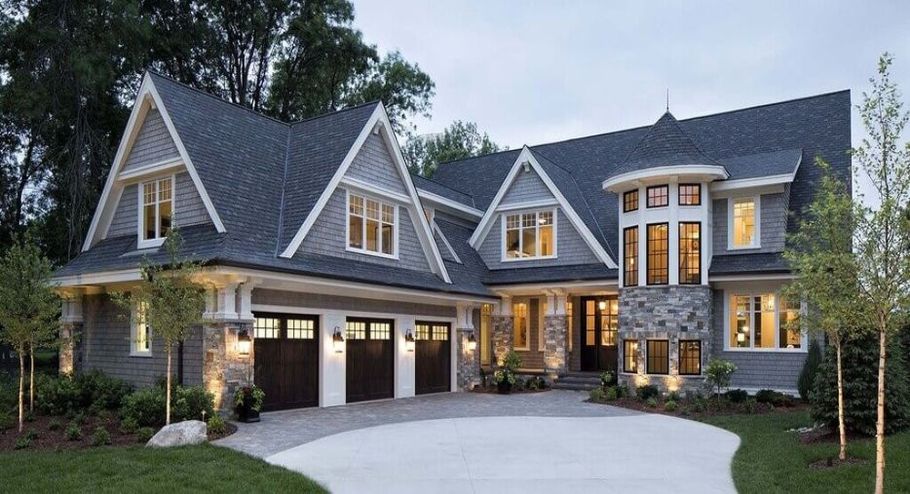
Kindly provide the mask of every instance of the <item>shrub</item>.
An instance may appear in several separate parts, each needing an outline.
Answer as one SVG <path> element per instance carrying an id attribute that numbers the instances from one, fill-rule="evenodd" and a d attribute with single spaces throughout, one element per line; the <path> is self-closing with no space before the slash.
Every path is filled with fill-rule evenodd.
<path id="1" fill-rule="evenodd" d="M 784 394 L 770 389 L 762 389 L 755 394 L 755 401 L 759 403 L 769 404 L 776 407 L 789 407 L 793 405 L 793 398 L 789 395 Z"/>
<path id="2" fill-rule="evenodd" d="M 525 383 L 526 389 L 531 390 L 537 390 L 538 388 L 538 382 L 536 378 L 534 377 L 530 377 Z"/>
<path id="3" fill-rule="evenodd" d="M 610 371 L 603 371 L 600 376 L 601 385 L 605 388 L 615 383 L 615 374 Z"/>
<path id="4" fill-rule="evenodd" d="M 120 426 L 120 432 L 123 434 L 131 434 L 136 433 L 139 428 L 139 425 L 136 419 L 132 417 L 127 417 L 121 421 Z"/>
<path id="5" fill-rule="evenodd" d="M 705 371 L 706 381 L 719 395 L 725 388 L 729 387 L 733 375 L 738 368 L 731 362 L 713 357 L 709 362 Z"/>
<path id="6" fill-rule="evenodd" d="M 605 392 L 602 387 L 598 387 L 590 390 L 590 400 L 594 402 L 603 402 L 605 399 Z"/>
<path id="7" fill-rule="evenodd" d="M 97 369 L 74 377 L 67 375 L 56 377 L 44 375 L 36 376 L 36 399 L 39 410 L 48 415 L 70 415 L 89 411 L 94 414 L 104 410 L 116 410 L 121 406 L 123 397 L 131 391 L 130 385 L 122 380 L 108 376 Z"/>
<path id="8" fill-rule="evenodd" d="M 689 407 L 692 413 L 704 413 L 707 409 L 707 400 L 703 397 L 699 396 L 692 400 L 690 407 Z"/>
<path id="9" fill-rule="evenodd" d="M 155 434 L 155 430 L 150 427 L 141 427 L 137 432 L 136 436 L 137 442 L 142 443 L 147 443 Z"/>
<path id="10" fill-rule="evenodd" d="M 629 388 L 627 384 L 619 384 L 615 386 L 615 387 L 617 394 L 617 398 L 621 398 L 630 396 Z"/>
<path id="11" fill-rule="evenodd" d="M 797 386 L 800 397 L 804 401 L 808 400 L 818 373 L 819 368 L 823 359 L 821 349 L 817 340 L 812 339 L 808 348 L 808 353 L 802 369 L 798 379 Z"/>
<path id="12" fill-rule="evenodd" d="M 124 381 L 107 375 L 100 371 L 95 370 L 79 375 L 75 378 L 77 390 L 78 389 L 84 406 L 90 406 L 94 405 L 96 409 L 115 410 L 121 407 L 123 399 L 126 396 L 132 391 L 132 387 Z"/>
<path id="13" fill-rule="evenodd" d="M 73 417 L 72 421 L 80 425 L 84 425 L 86 421 L 86 417 L 85 414 L 80 412 L 81 413 L 76 413 Z"/>
<path id="14" fill-rule="evenodd" d="M 673 412 L 677 410 L 678 406 L 678 405 L 677 401 L 673 400 L 668 400 L 664 405 L 664 410 L 668 412 Z"/>
<path id="15" fill-rule="evenodd" d="M 520 356 L 517 352 L 513 351 L 509 351 L 504 358 L 501 367 L 514 373 L 522 364 L 522 360 Z"/>
<path id="16" fill-rule="evenodd" d="M 62 425 L 60 420 L 56 418 L 49 420 L 48 427 L 48 429 L 52 431 L 56 431 L 61 429 Z"/>
<path id="17" fill-rule="evenodd" d="M 98 446 L 109 445 L 112 443 L 110 433 L 102 426 L 97 427 L 92 436 L 92 446 Z"/>
<path id="18" fill-rule="evenodd" d="M 646 400 L 646 405 L 651 408 L 657 408 L 658 404 L 658 402 L 656 398 L 655 397 L 651 397 Z"/>
<path id="19" fill-rule="evenodd" d="M 749 395 L 745 390 L 739 389 L 728 390 L 723 396 L 732 403 L 744 403 L 748 399 Z"/>
<path id="20" fill-rule="evenodd" d="M 67 440 L 72 441 L 76 441 L 81 439 L 82 435 L 81 427 L 75 422 L 71 422 L 67 427 L 64 434 Z"/>
<path id="21" fill-rule="evenodd" d="M 132 418 L 140 426 L 160 426 L 165 424 L 165 389 L 158 386 L 141 389 L 128 395 L 123 401 L 121 415 L 124 420 Z M 175 385 L 172 390 L 171 415 L 172 422 L 187 420 L 202 420 L 204 411 L 206 416 L 214 415 L 214 397 L 201 386 L 184 387 Z"/>
<path id="22" fill-rule="evenodd" d="M 637 388 L 637 395 L 639 399 L 643 401 L 647 401 L 652 398 L 655 398 L 659 396 L 659 392 L 658 388 L 654 385 L 644 385 Z"/>
<path id="23" fill-rule="evenodd" d="M 113 419 L 113 414 L 110 410 L 102 409 L 97 413 L 97 417 L 101 422 L 110 423 Z"/>
<path id="24" fill-rule="evenodd" d="M 226 424 L 224 420 L 220 414 L 215 413 L 208 419 L 207 424 L 207 429 L 209 433 L 218 435 L 226 433 Z"/>
<path id="25" fill-rule="evenodd" d="M 165 398 L 164 391 L 157 387 L 153 387 L 138 390 L 132 393 L 125 398 L 121 413 L 124 420 L 129 419 L 133 419 L 140 426 L 156 426 L 164 423 L 165 419 Z"/>
<path id="26" fill-rule="evenodd" d="M 35 415 L 33 411 L 25 411 L 24 416 L 24 421 L 27 422 L 34 422 L 35 418 Z"/>
<path id="27" fill-rule="evenodd" d="M 1 433 L 9 429 L 13 426 L 14 422 L 13 416 L 5 409 L 0 409 L 0 433 Z"/>
<path id="28" fill-rule="evenodd" d="M 188 387 L 176 386 L 174 389 L 174 396 L 172 402 L 172 421 L 195 420 L 203 420 L 203 411 L 206 417 L 214 415 L 214 397 L 211 393 L 207 392 L 203 386 L 196 386 Z"/>
<path id="29" fill-rule="evenodd" d="M 39 434 L 34 429 L 30 429 L 25 433 L 25 437 L 29 439 L 30 440 L 36 440 L 39 438 Z"/>
<path id="30" fill-rule="evenodd" d="M 678 402 L 682 399 L 678 391 L 671 391 L 667 396 L 667 400 L 669 401 L 673 401 Z"/>
<path id="31" fill-rule="evenodd" d="M 613 401 L 617 400 L 619 396 L 619 393 L 616 386 L 612 386 L 608 388 L 607 388 L 605 392 L 605 400 L 608 401 Z"/>
<path id="32" fill-rule="evenodd" d="M 32 441 L 26 436 L 21 436 L 15 441 L 14 449 L 18 450 L 23 449 L 30 447 Z"/>

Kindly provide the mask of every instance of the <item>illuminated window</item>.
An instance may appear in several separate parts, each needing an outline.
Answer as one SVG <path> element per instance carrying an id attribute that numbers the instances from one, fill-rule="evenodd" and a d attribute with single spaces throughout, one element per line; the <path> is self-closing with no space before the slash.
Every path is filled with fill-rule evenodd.
<path id="1" fill-rule="evenodd" d="M 679 340 L 679 375 L 701 375 L 701 344 L 700 340 Z"/>
<path id="2" fill-rule="evenodd" d="M 629 212 L 637 210 L 639 206 L 639 190 L 632 190 L 624 193 L 623 196 L 623 212 Z"/>
<path id="3" fill-rule="evenodd" d="M 530 333 L 528 314 L 528 304 L 523 302 L 513 304 L 513 348 L 521 350 L 529 350 L 530 343 L 529 339 Z"/>
<path id="4" fill-rule="evenodd" d="M 732 246 L 736 248 L 758 247 L 758 239 L 756 235 L 756 203 L 754 198 L 737 198 L 732 201 Z"/>
<path id="5" fill-rule="evenodd" d="M 779 319 L 778 323 L 779 331 L 779 335 L 778 344 L 779 348 L 798 349 L 802 347 L 802 332 L 800 326 L 800 305 L 799 301 L 793 301 L 781 297 L 779 309 Z"/>
<path id="6" fill-rule="evenodd" d="M 492 313 L 493 308 L 491 304 L 483 304 L 481 308 L 480 327 L 480 341 L 479 343 L 481 359 L 481 363 L 488 366 L 491 362 L 490 339 L 491 335 Z"/>
<path id="7" fill-rule="evenodd" d="M 272 339 L 280 337 L 281 321 L 279 318 L 262 317 L 256 317 L 254 323 L 254 337 L 257 339 Z"/>
<path id="8" fill-rule="evenodd" d="M 701 271 L 700 267 L 701 255 L 700 222 L 679 222 L 679 284 L 701 284 Z"/>
<path id="9" fill-rule="evenodd" d="M 432 327 L 432 340 L 437 341 L 447 341 L 449 337 L 449 326 L 444 324 L 434 324 Z"/>
<path id="10" fill-rule="evenodd" d="M 426 323 L 415 323 L 415 340 L 430 340 L 431 329 L 430 328 L 430 324 Z"/>
<path id="11" fill-rule="evenodd" d="M 638 340 L 623 340 L 623 372 L 630 373 L 637 373 L 637 364 Z"/>
<path id="12" fill-rule="evenodd" d="M 647 187 L 646 191 L 647 193 L 647 207 L 650 208 L 667 206 L 669 202 L 669 185 L 661 185 L 659 186 L 655 186 Z"/>
<path id="13" fill-rule="evenodd" d="M 624 278 L 623 282 L 624 286 L 638 286 L 638 227 L 628 227 L 623 230 L 624 242 Z"/>
<path id="14" fill-rule="evenodd" d="M 166 178 L 154 180 L 140 184 L 140 188 L 142 209 L 139 247 L 145 247 L 159 245 L 169 233 L 172 227 L 173 211 L 173 186 L 174 178 L 171 176 Z"/>
<path id="15" fill-rule="evenodd" d="M 568 342 L 568 351 L 572 352 L 573 348 L 573 319 L 574 309 L 572 300 L 567 300 L 566 305 L 566 322 Z"/>
<path id="16" fill-rule="evenodd" d="M 130 353 L 137 356 L 146 356 L 151 355 L 151 331 L 150 326 L 147 321 L 147 313 L 145 304 L 135 304 L 131 316 L 131 331 L 132 335 Z"/>
<path id="17" fill-rule="evenodd" d="M 550 257 L 555 256 L 555 244 L 556 240 L 554 228 L 555 210 L 504 215 L 505 226 L 503 243 L 505 259 L 524 259 Z"/>
<path id="18" fill-rule="evenodd" d="M 346 320 L 345 339 L 350 340 L 362 340 L 366 339 L 366 332 L 367 322 L 356 320 Z"/>
<path id="19" fill-rule="evenodd" d="M 287 331 L 287 339 L 314 339 L 315 319 L 286 319 Z"/>
<path id="20" fill-rule="evenodd" d="M 651 224 L 647 225 L 647 285 L 658 285 L 667 284 L 669 271 L 668 267 L 669 259 L 669 231 L 667 223 Z"/>
<path id="21" fill-rule="evenodd" d="M 352 193 L 348 193 L 348 239 L 347 246 L 349 250 L 365 253 L 382 255 L 391 257 L 396 255 L 396 228 L 397 206 Z"/>
<path id="22" fill-rule="evenodd" d="M 776 346 L 777 329 L 776 324 L 777 320 L 775 304 L 776 298 L 774 294 L 735 294 L 730 297 L 729 347 L 736 348 L 772 349 Z"/>
<path id="23" fill-rule="evenodd" d="M 678 190 L 679 195 L 678 200 L 679 205 L 686 206 L 695 206 L 701 204 L 701 184 L 680 184 Z"/>
<path id="24" fill-rule="evenodd" d="M 647 365 L 646 369 L 648 374 L 669 374 L 669 340 L 647 340 Z"/>

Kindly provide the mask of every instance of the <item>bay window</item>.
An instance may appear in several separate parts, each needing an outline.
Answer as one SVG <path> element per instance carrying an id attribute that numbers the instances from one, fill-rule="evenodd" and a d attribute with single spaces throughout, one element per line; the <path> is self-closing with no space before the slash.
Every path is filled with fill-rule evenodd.
<path id="1" fill-rule="evenodd" d="M 669 261 L 669 230 L 667 223 L 647 225 L 647 285 L 664 285 L 668 283 L 668 277 L 669 271 L 668 267 Z"/>
<path id="2" fill-rule="evenodd" d="M 369 254 L 391 257 L 396 256 L 397 216 L 397 206 L 375 199 L 349 192 L 348 197 L 348 228 L 347 249 L 353 251 Z"/>
<path id="3" fill-rule="evenodd" d="M 799 311 L 799 302 L 792 303 L 781 299 L 774 293 L 734 293 L 729 296 L 728 305 L 729 316 L 728 325 L 728 344 L 730 349 L 758 349 L 763 350 L 786 349 L 803 349 L 803 334 L 798 325 Z"/>
<path id="4" fill-rule="evenodd" d="M 623 229 L 624 253 L 624 271 L 623 286 L 638 286 L 638 227 L 634 226 Z"/>
<path id="5" fill-rule="evenodd" d="M 555 220 L 555 210 L 510 214 L 504 215 L 503 242 L 504 253 L 503 260 L 513 260 L 555 257 L 556 235 L 554 228 Z"/>
<path id="6" fill-rule="evenodd" d="M 697 222 L 679 222 L 679 284 L 701 284 L 701 270 L 700 266 L 701 254 L 701 223 Z"/>
<path id="7" fill-rule="evenodd" d="M 141 183 L 139 188 L 141 209 L 140 222 L 140 233 L 139 248 L 160 245 L 171 230 L 174 210 L 173 203 L 174 176 L 168 177 Z"/>

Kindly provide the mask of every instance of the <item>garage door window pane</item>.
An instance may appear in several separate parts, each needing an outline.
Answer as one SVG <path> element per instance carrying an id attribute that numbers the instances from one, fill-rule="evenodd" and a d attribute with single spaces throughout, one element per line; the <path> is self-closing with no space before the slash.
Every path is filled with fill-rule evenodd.
<path id="1" fill-rule="evenodd" d="M 430 340 L 430 326 L 427 324 L 416 324 L 416 329 L 415 340 Z"/>
<path id="2" fill-rule="evenodd" d="M 254 336 L 258 339 L 271 339 L 279 337 L 280 329 L 280 320 L 276 318 L 256 318 L 254 324 Z"/>
<path id="3" fill-rule="evenodd" d="M 436 341 L 448 341 L 448 326 L 444 325 L 433 325 L 432 339 Z"/>
<path id="4" fill-rule="evenodd" d="M 314 321 L 309 319 L 287 319 L 287 339 L 314 339 Z"/>
<path id="5" fill-rule="evenodd" d="M 388 340 L 391 336 L 390 332 L 391 326 L 389 323 L 375 323 L 371 323 L 370 332 L 370 339 L 375 340 Z"/>
<path id="6" fill-rule="evenodd" d="M 349 340 L 359 340 L 366 339 L 366 323 L 359 321 L 346 321 L 346 334 L 345 338 Z"/>

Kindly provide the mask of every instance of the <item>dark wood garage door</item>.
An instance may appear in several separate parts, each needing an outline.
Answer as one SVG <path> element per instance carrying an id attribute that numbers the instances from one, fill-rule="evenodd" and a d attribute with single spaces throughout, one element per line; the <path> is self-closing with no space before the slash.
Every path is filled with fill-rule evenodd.
<path id="1" fill-rule="evenodd" d="M 255 381 L 265 393 L 263 410 L 272 410 L 318 406 L 319 338 L 318 316 L 299 315 L 263 314 L 257 313 L 254 325 Z"/>
<path id="2" fill-rule="evenodd" d="M 415 325 L 415 378 L 416 394 L 446 392 L 451 390 L 450 324 L 438 322 L 422 322 L 418 321 Z"/>
<path id="3" fill-rule="evenodd" d="M 346 402 L 353 402 L 394 397 L 394 320 L 385 319 L 348 318 L 346 324 Z"/>

